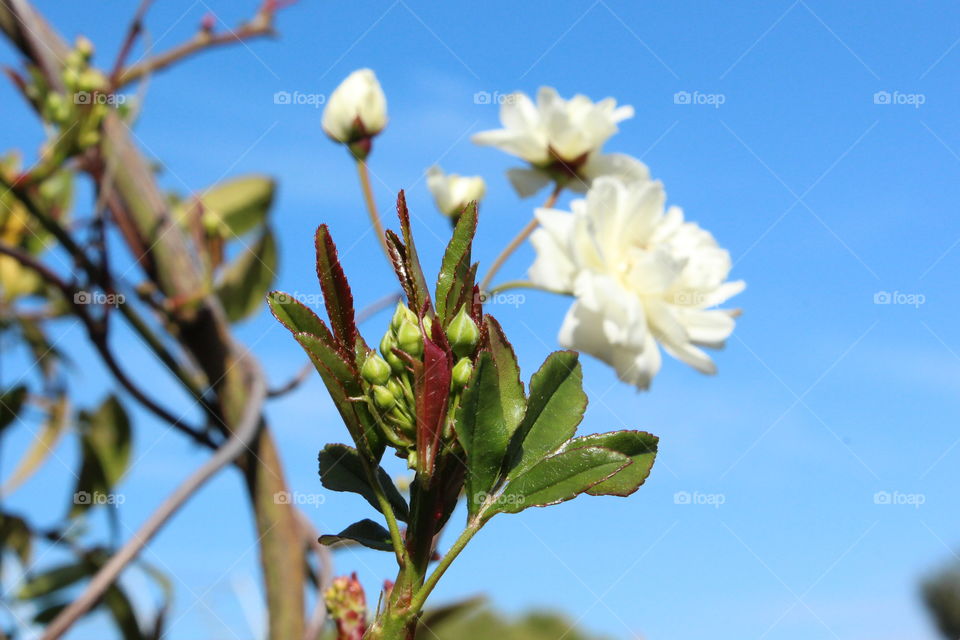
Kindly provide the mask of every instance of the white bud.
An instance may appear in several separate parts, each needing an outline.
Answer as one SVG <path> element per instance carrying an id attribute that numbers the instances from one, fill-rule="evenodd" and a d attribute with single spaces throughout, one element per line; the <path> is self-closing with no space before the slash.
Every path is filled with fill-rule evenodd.
<path id="1" fill-rule="evenodd" d="M 427 184 L 434 198 L 437 207 L 444 215 L 453 216 L 460 214 L 464 207 L 473 201 L 479 201 L 485 196 L 486 186 L 482 176 L 462 176 L 455 174 L 445 174 L 439 167 L 435 166 L 428 171 Z"/>
<path id="2" fill-rule="evenodd" d="M 386 99 L 379 83 L 373 71 L 369 69 L 360 69 L 350 74 L 334 91 L 330 96 L 323 114 L 322 124 L 326 134 L 336 141 L 347 144 L 376 135 L 383 129 L 387 122 Z"/>

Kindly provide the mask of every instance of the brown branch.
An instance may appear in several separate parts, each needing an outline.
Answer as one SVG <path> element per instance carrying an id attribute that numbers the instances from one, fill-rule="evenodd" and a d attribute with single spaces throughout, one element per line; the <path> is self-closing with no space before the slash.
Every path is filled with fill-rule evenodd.
<path id="1" fill-rule="evenodd" d="M 58 274 L 33 256 L 15 247 L 0 243 L 0 253 L 15 259 L 22 265 L 35 271 L 46 281 L 58 289 L 77 317 L 83 324 L 91 340 L 105 364 L 119 384 L 131 394 L 138 402 L 155 415 L 200 444 L 214 449 L 218 446 L 203 432 L 187 425 L 180 419 L 151 399 L 129 378 L 120 366 L 109 346 L 107 333 L 104 325 L 91 315 L 88 308 L 76 296 L 82 292 L 78 288 L 62 279 Z"/>
<path id="2" fill-rule="evenodd" d="M 119 51 L 112 71 L 110 75 L 110 86 L 116 88 L 118 79 L 122 71 L 131 50 L 137 39 L 143 30 L 143 22 L 146 14 L 154 0 L 142 0 L 131 22 L 122 46 Z"/>
<path id="3" fill-rule="evenodd" d="M 262 374 L 251 357 L 245 355 L 241 361 L 251 379 L 250 396 L 236 430 L 211 458 L 198 469 L 172 493 L 148 519 L 125 545 L 100 569 L 87 586 L 83 593 L 59 614 L 44 631 L 41 640 L 55 640 L 63 635 L 71 625 L 93 607 L 107 589 L 115 582 L 124 568 L 130 563 L 165 524 L 207 480 L 246 451 L 259 433 L 262 423 L 261 412 L 266 390 Z"/>

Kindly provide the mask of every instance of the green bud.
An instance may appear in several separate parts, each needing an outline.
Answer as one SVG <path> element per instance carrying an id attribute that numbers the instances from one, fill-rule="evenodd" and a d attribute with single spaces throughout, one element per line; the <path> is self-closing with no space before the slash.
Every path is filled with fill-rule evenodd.
<path id="1" fill-rule="evenodd" d="M 464 305 L 447 327 L 447 336 L 455 354 L 462 357 L 471 353 L 479 340 L 479 329 L 470 316 L 466 313 L 466 305 Z"/>
<path id="2" fill-rule="evenodd" d="M 386 361 L 375 353 L 371 353 L 364 363 L 361 370 L 361 374 L 366 381 L 373 385 L 385 385 L 391 376 L 391 367 Z"/>
<path id="3" fill-rule="evenodd" d="M 384 411 L 388 411 L 394 407 L 396 403 L 396 398 L 386 386 L 376 385 L 372 387 L 375 404 L 378 408 Z"/>
<path id="4" fill-rule="evenodd" d="M 452 370 L 452 382 L 455 387 L 465 387 L 469 381 L 473 371 L 473 364 L 469 358 L 464 357 L 459 360 Z"/>
<path id="5" fill-rule="evenodd" d="M 417 324 L 417 317 L 403 302 L 398 302 L 397 307 L 391 321 L 391 329 L 397 331 L 403 323 L 405 321 Z"/>
<path id="6" fill-rule="evenodd" d="M 104 88 L 107 83 L 106 77 L 100 72 L 94 69 L 88 69 L 81 72 L 78 77 L 77 84 L 77 89 L 80 91 L 92 92 Z"/>
<path id="7" fill-rule="evenodd" d="M 409 469 L 416 469 L 418 465 L 418 455 L 415 450 L 411 450 L 408 454 L 407 459 L 407 465 Z"/>
<path id="8" fill-rule="evenodd" d="M 92 58 L 94 51 L 94 44 L 86 37 L 80 34 L 75 41 L 75 49 L 79 55 L 83 57 L 84 60 L 88 60 Z"/>
<path id="9" fill-rule="evenodd" d="M 415 323 L 409 322 L 403 322 L 400 326 L 396 333 L 397 339 L 397 346 L 402 350 L 415 357 L 422 355 L 424 346 L 423 339 L 420 329 Z"/>

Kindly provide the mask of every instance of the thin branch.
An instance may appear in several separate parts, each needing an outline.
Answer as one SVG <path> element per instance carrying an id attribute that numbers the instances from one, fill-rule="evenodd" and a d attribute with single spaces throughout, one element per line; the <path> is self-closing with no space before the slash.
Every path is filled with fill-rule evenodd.
<path id="1" fill-rule="evenodd" d="M 511 255 L 520 247 L 539 225 L 537 218 L 534 216 L 528 223 L 506 247 L 501 252 L 494 261 L 482 282 L 480 286 L 480 291 L 483 292 L 487 291 L 495 275 Z M 557 183 L 548 199 L 544 204 L 542 208 L 550 208 L 554 206 L 563 188 L 561 184 Z"/>
<path id="2" fill-rule="evenodd" d="M 247 450 L 251 442 L 258 436 L 262 422 L 261 412 L 266 393 L 266 388 L 262 374 L 252 359 L 244 353 L 241 361 L 251 378 L 250 397 L 237 428 L 226 442 L 198 469 L 169 496 L 132 537 L 95 575 L 82 594 L 60 613 L 45 630 L 40 640 L 55 640 L 60 637 L 101 598 L 104 593 L 117 579 L 122 571 L 139 553 L 166 523 L 207 480 Z"/>
<path id="3" fill-rule="evenodd" d="M 372 224 L 379 243 L 382 250 L 387 259 L 388 263 L 392 263 L 386 241 L 385 232 L 376 204 L 373 194 L 369 174 L 369 170 L 366 161 L 358 158 L 356 162 L 359 177 L 365 204 Z"/>
<path id="4" fill-rule="evenodd" d="M 111 87 L 115 87 L 131 50 L 137 39 L 143 30 L 143 22 L 153 0 L 142 0 L 130 24 L 122 46 L 119 51 L 112 71 L 110 75 L 110 83 Z"/>
<path id="5" fill-rule="evenodd" d="M 65 281 L 51 269 L 31 255 L 15 247 L 0 243 L 0 253 L 13 258 L 24 266 L 37 272 L 41 277 L 59 290 L 67 303 L 71 306 L 74 313 L 82 322 L 92 342 L 106 365 L 119 384 L 125 389 L 142 405 L 157 416 L 198 443 L 214 449 L 218 446 L 203 432 L 184 424 L 180 419 L 151 399 L 126 375 L 109 347 L 106 333 L 102 324 L 90 314 L 89 309 L 75 297 L 81 291 Z"/>

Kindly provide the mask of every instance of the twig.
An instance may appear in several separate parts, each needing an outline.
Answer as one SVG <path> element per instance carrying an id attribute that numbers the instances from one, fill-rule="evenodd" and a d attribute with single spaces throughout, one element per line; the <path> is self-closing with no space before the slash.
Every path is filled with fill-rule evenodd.
<path id="1" fill-rule="evenodd" d="M 537 218 L 534 216 L 528 223 L 508 245 L 504 248 L 491 265 L 480 286 L 480 292 L 486 292 L 496 274 L 506 261 L 523 243 L 533 232 L 539 225 Z M 550 208 L 554 206 L 563 188 L 561 184 L 558 183 L 545 203 L 542 208 Z"/>
<path id="2" fill-rule="evenodd" d="M 115 88 L 118 79 L 121 74 L 127 58 L 136 40 L 143 31 L 143 22 L 146 14 L 154 0 L 142 0 L 131 22 L 122 46 L 119 51 L 112 71 L 110 75 L 110 85 Z"/>
<path id="3" fill-rule="evenodd" d="M 60 613 L 45 630 L 40 640 L 55 640 L 63 635 L 73 623 L 87 612 L 116 580 L 121 572 L 139 553 L 164 525 L 208 479 L 247 450 L 249 445 L 258 434 L 262 423 L 261 411 L 266 394 L 266 388 L 262 374 L 252 359 L 244 354 L 241 361 L 252 381 L 250 387 L 250 396 L 236 429 L 228 440 L 196 471 L 171 494 L 147 520 L 133 536 L 95 575 L 82 594 Z"/>
<path id="4" fill-rule="evenodd" d="M 0 253 L 13 258 L 26 267 L 35 271 L 45 280 L 57 288 L 83 324 L 92 342 L 106 365 L 118 383 L 122 386 L 142 405 L 157 416 L 198 443 L 214 449 L 218 446 L 203 432 L 184 424 L 182 420 L 172 414 L 150 398 L 130 380 L 121 367 L 109 347 L 106 333 L 102 324 L 90 314 L 88 309 L 74 297 L 80 292 L 76 287 L 64 281 L 61 277 L 40 261 L 19 249 L 0 243 Z"/>
<path id="5" fill-rule="evenodd" d="M 389 263 L 391 263 L 390 253 L 386 242 L 385 231 L 376 205 L 371 186 L 368 167 L 366 161 L 358 158 L 356 162 L 359 177 L 363 194 L 365 204 L 372 224 L 379 243 L 382 250 Z"/>

